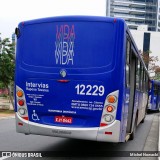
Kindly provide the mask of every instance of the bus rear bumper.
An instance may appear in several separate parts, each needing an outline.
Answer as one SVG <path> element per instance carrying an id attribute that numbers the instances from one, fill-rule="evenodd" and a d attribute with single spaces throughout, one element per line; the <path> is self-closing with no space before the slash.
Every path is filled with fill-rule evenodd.
<path id="1" fill-rule="evenodd" d="M 113 123 L 108 126 L 104 127 L 99 127 L 99 130 L 97 136 L 97 141 L 116 142 L 120 142 L 120 121 L 116 120 L 113 122 Z"/>
<path id="2" fill-rule="evenodd" d="M 117 120 L 113 122 L 110 126 L 102 127 L 83 128 L 78 128 L 62 127 L 52 126 L 41 124 L 36 123 L 22 119 L 16 112 L 16 128 L 17 132 L 21 133 L 30 134 L 43 135 L 47 136 L 60 137 L 73 138 L 78 139 L 91 140 L 95 141 L 114 142 L 119 142 L 120 130 L 120 121 Z M 105 133 L 110 133 L 108 132 L 112 132 L 112 134 L 107 134 Z M 18 123 L 24 124 L 22 125 L 18 125 Z"/>

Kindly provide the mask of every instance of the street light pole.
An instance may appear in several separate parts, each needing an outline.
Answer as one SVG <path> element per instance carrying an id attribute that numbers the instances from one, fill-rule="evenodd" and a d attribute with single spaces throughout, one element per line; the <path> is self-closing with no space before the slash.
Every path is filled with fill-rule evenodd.
<path id="1" fill-rule="evenodd" d="M 0 53 L 1 55 L 2 46 L 1 42 L 2 42 L 1 36 L 0 38 Z"/>
<path id="2" fill-rule="evenodd" d="M 106 0 L 106 16 L 110 17 L 110 0 Z"/>

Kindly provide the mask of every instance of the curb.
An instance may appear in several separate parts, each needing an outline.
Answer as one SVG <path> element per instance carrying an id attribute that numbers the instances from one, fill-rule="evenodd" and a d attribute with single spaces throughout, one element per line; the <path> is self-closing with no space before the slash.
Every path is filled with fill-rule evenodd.
<path id="1" fill-rule="evenodd" d="M 160 150 L 160 114 L 159 116 L 159 131 L 158 144 L 158 153 Z M 158 160 L 160 160 L 160 156 L 159 155 Z"/>
<path id="2" fill-rule="evenodd" d="M 160 141 L 159 143 L 160 137 L 159 139 L 160 133 L 159 135 L 160 122 L 159 124 L 160 116 L 156 114 L 155 114 L 152 121 L 151 127 L 146 139 L 143 149 L 144 153 L 146 151 L 153 151 L 157 153 L 159 151 L 160 147 Z M 140 160 L 158 160 L 156 159 L 160 160 L 159 157 L 141 157 Z"/>

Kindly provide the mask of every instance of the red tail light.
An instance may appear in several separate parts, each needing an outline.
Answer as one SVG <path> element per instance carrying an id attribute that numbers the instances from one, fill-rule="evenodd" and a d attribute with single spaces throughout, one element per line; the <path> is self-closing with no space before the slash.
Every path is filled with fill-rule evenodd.
<path id="1" fill-rule="evenodd" d="M 58 82 L 65 83 L 69 82 L 69 80 L 57 80 Z"/>
<path id="2" fill-rule="evenodd" d="M 28 120 L 30 119 L 27 117 L 22 117 L 23 119 Z"/>
<path id="3" fill-rule="evenodd" d="M 101 127 L 107 126 L 107 124 L 105 123 L 101 123 L 100 126 Z"/>
<path id="4" fill-rule="evenodd" d="M 24 105 L 24 100 L 19 100 L 18 103 L 21 107 L 22 106 Z"/>

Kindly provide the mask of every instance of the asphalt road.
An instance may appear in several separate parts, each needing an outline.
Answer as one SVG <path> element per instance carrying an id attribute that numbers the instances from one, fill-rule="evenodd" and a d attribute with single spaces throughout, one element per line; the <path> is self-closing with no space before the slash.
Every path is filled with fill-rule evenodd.
<path id="1" fill-rule="evenodd" d="M 15 128 L 15 119 L 1 119 L 0 122 L 0 151 L 54 151 L 52 152 L 58 151 L 58 153 L 60 153 L 64 151 L 75 152 L 79 153 L 87 151 L 95 153 L 103 152 L 103 156 L 101 158 L 95 157 L 89 157 L 86 159 L 106 159 L 107 154 L 105 156 L 105 152 L 110 151 L 144 151 L 146 147 L 152 147 L 153 150 L 158 149 L 158 128 L 157 124 L 152 124 L 156 116 L 158 120 L 158 114 L 151 114 L 147 115 L 144 123 L 139 125 L 137 129 L 135 139 L 126 143 L 117 143 L 119 144 L 100 142 L 89 141 L 70 139 L 54 137 L 51 137 L 35 135 L 26 135 L 28 136 L 18 133 L 16 133 Z M 127 158 L 122 157 L 117 160 L 139 159 L 141 158 L 136 157 L 125 157 Z M 63 157 L 57 157 L 53 159 L 79 159 L 78 157 L 71 158 L 67 158 L 62 156 Z M 153 131 L 153 135 L 152 132 L 150 135 L 151 127 Z M 153 144 L 152 138 L 154 138 L 155 142 Z M 118 158 L 107 158 L 108 159 L 116 159 Z M 148 158 L 151 159 L 158 159 L 154 157 L 155 158 Z M 43 159 L 49 159 L 47 158 L 40 158 Z M 81 159 L 85 159 L 81 157 L 80 159 Z M 13 158 L 8 158 L 11 159 L 15 159 Z"/>

